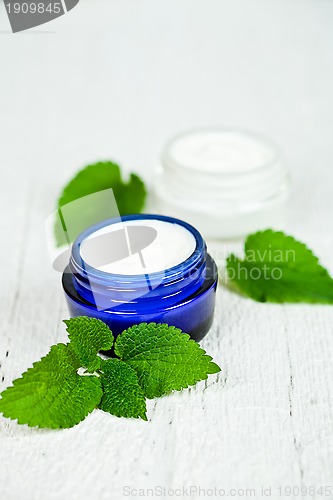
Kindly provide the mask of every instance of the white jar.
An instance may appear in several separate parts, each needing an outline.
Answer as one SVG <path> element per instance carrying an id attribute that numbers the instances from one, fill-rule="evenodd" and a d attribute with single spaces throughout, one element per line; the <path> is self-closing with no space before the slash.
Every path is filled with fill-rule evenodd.
<path id="1" fill-rule="evenodd" d="M 176 137 L 167 144 L 162 154 L 161 163 L 157 170 L 155 181 L 155 207 L 160 213 L 180 218 L 197 227 L 207 238 L 230 239 L 240 238 L 259 230 L 277 226 L 283 223 L 286 205 L 290 190 L 289 173 L 276 147 L 267 139 L 255 134 L 237 130 L 220 128 L 187 132 Z"/>

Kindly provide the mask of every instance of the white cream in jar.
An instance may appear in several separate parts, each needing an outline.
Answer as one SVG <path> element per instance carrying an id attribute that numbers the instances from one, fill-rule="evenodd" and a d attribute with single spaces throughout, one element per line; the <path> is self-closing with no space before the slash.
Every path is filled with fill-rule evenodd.
<path id="1" fill-rule="evenodd" d="M 194 253 L 196 246 L 196 241 L 192 233 L 180 224 L 154 219 L 144 219 L 143 215 L 141 220 L 129 220 L 111 224 L 92 233 L 82 242 L 80 252 L 84 262 L 94 268 L 108 273 L 124 275 L 138 275 L 159 272 L 176 266 L 187 260 Z M 105 263 L 101 262 L 101 252 L 105 250 L 107 244 L 111 252 L 116 245 L 119 251 L 118 260 L 110 259 L 114 262 L 106 262 L 108 258 L 107 251 L 105 257 Z M 132 230 L 137 227 L 137 231 Z"/>
<path id="2" fill-rule="evenodd" d="M 155 202 L 157 210 L 161 213 L 179 217 L 196 226 L 208 238 L 230 239 L 242 237 L 258 230 L 276 226 L 283 222 L 286 203 L 290 189 L 289 173 L 276 147 L 268 140 L 258 135 L 238 130 L 224 129 L 211 129 L 185 133 L 171 140 L 164 149 L 161 163 L 157 171 L 155 186 Z"/>

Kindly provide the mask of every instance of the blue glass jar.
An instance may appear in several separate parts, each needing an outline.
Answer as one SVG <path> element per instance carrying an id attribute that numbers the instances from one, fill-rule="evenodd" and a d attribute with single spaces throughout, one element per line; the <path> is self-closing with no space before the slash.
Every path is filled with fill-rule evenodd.
<path id="1" fill-rule="evenodd" d="M 63 274 L 63 286 L 70 314 L 73 317 L 83 315 L 100 319 L 108 325 L 115 336 L 134 324 L 145 322 L 165 323 L 179 328 L 190 335 L 194 340 L 199 341 L 204 337 L 211 327 L 214 315 L 215 299 L 217 284 L 217 267 L 212 258 L 207 254 L 205 242 L 199 232 L 192 226 L 180 220 L 170 217 L 158 215 L 139 214 L 121 217 L 121 222 L 138 221 L 143 224 L 148 221 L 160 221 L 178 225 L 190 232 L 195 240 L 195 248 L 192 254 L 182 262 L 172 267 L 147 274 L 114 274 L 90 265 L 82 257 L 82 245 L 97 232 L 114 224 L 119 224 L 119 219 L 106 220 L 89 228 L 80 235 L 73 244 L 70 261 Z"/>

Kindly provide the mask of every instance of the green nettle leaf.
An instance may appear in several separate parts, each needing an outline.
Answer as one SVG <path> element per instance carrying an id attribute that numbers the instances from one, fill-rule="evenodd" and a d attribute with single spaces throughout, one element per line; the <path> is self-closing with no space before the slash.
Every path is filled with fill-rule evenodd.
<path id="1" fill-rule="evenodd" d="M 135 371 L 127 364 L 120 360 L 114 358 L 103 362 L 101 380 L 103 392 L 103 396 L 98 408 L 118 417 L 130 417 L 137 418 L 141 417 L 143 420 L 147 420 L 146 411 L 146 405 L 144 393 L 139 384 L 138 378 Z"/>
<path id="2" fill-rule="evenodd" d="M 101 367 L 102 359 L 96 355 L 101 350 L 107 350 L 111 349 L 114 340 L 112 332 L 106 324 L 100 320 L 83 316 L 80 316 L 69 320 L 63 320 L 66 325 L 71 347 L 77 356 L 81 364 L 80 366 L 84 366 L 88 371 L 92 373 Z"/>
<path id="3" fill-rule="evenodd" d="M 131 173 L 128 183 L 121 183 L 116 190 L 115 195 L 120 215 L 128 215 L 132 214 L 139 213 L 143 210 L 145 202 L 146 195 L 146 191 L 144 183 L 138 175 Z"/>
<path id="4" fill-rule="evenodd" d="M 131 174 L 129 181 L 126 183 L 122 181 L 120 167 L 113 162 L 107 161 L 90 165 L 81 170 L 77 174 L 66 186 L 60 196 L 58 202 L 58 210 L 62 221 L 57 217 L 54 230 L 57 244 L 59 246 L 68 243 L 67 238 L 72 241 L 86 228 L 96 223 L 108 218 L 123 215 L 142 212 L 144 206 L 146 197 L 146 190 L 143 181 L 135 174 Z M 114 214 L 108 197 L 99 197 L 96 203 L 80 203 L 69 205 L 68 204 L 84 197 L 111 188 L 113 189 L 119 212 L 114 208 Z M 69 208 L 66 216 L 66 204 Z M 65 234 L 68 225 L 69 227 L 69 232 Z M 59 208 L 64 207 L 61 212 Z"/>
<path id="5" fill-rule="evenodd" d="M 333 304 L 333 281 L 326 269 L 320 265 L 318 259 L 306 245 L 283 233 L 267 230 L 248 236 L 245 245 L 245 257 L 242 261 L 232 253 L 227 260 L 227 274 L 229 282 L 234 289 L 259 302 L 292 303 L 300 302 L 311 303 Z"/>
<path id="6" fill-rule="evenodd" d="M 141 323 L 130 328 L 118 336 L 115 343 L 115 354 L 134 369 L 138 376 L 140 384 L 147 398 L 159 397 L 174 390 L 180 390 L 196 384 L 198 381 L 206 379 L 208 374 L 218 373 L 220 369 L 197 343 L 179 329 L 165 324 Z"/>
<path id="7" fill-rule="evenodd" d="M 72 427 L 84 419 L 100 402 L 102 395 L 100 379 L 94 376 L 78 376 L 77 371 L 80 366 L 80 362 L 70 345 L 59 344 L 52 347 L 49 354 L 36 363 L 18 379 L 13 382 L 13 386 L 8 388 L 1 394 L 0 405 L 0 411 L 6 418 L 17 419 L 19 424 L 27 424 L 32 427 L 37 426 L 41 428 L 67 428 Z"/>

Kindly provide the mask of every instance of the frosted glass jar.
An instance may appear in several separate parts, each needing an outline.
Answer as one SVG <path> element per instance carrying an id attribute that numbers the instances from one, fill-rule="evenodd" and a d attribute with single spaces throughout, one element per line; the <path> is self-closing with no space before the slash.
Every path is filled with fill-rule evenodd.
<path id="1" fill-rule="evenodd" d="M 279 226 L 284 220 L 286 205 L 290 190 L 290 180 L 288 171 L 276 147 L 267 139 L 256 134 L 234 129 L 219 128 L 193 131 L 182 134 L 172 139 L 166 146 L 156 173 L 154 202 L 158 212 L 183 219 L 196 227 L 206 238 L 235 239 L 243 237 L 258 230 Z"/>

